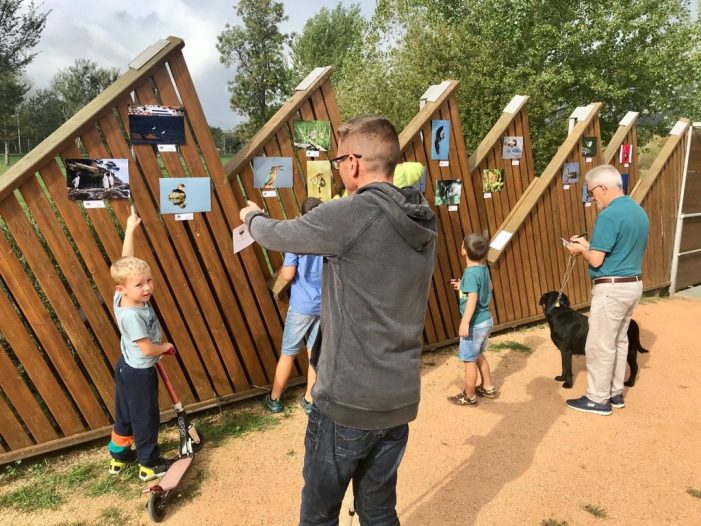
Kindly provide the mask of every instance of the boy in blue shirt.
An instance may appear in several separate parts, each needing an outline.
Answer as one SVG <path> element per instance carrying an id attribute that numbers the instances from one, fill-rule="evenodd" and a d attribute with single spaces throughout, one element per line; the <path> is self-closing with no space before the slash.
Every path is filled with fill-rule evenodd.
<path id="1" fill-rule="evenodd" d="M 460 251 L 466 260 L 466 266 L 461 281 L 452 278 L 451 282 L 460 295 L 459 309 L 462 317 L 459 327 L 459 359 L 465 363 L 465 388 L 461 393 L 447 398 L 452 404 L 464 406 L 477 406 L 477 395 L 489 398 L 496 398 L 496 390 L 492 383 L 490 367 L 484 355 L 489 335 L 493 326 L 493 322 L 489 308 L 491 293 L 491 280 L 485 261 L 489 248 L 488 239 L 478 234 L 470 234 L 465 237 Z M 476 386 L 478 371 L 482 379 L 482 383 Z"/>
<path id="2" fill-rule="evenodd" d="M 321 280 L 323 257 L 312 255 L 299 255 L 292 253 L 286 253 L 280 275 L 284 279 L 292 282 L 290 292 L 290 301 L 284 328 L 280 357 L 277 365 L 271 393 L 265 396 L 265 404 L 274 414 L 283 411 L 281 396 L 292 372 L 295 357 L 301 349 L 306 336 L 308 353 L 312 349 L 318 333 L 321 307 Z M 316 380 L 316 373 L 310 364 L 308 370 L 306 394 L 299 400 L 307 415 L 311 411 L 312 401 L 311 390 Z M 302 203 L 301 210 L 303 215 L 322 203 L 318 198 L 308 198 Z"/>
<path id="3" fill-rule="evenodd" d="M 158 399 L 158 378 L 154 365 L 163 354 L 175 355 L 175 349 L 170 342 L 161 342 L 161 328 L 152 306 L 148 302 L 153 292 L 153 285 L 150 268 L 146 262 L 134 257 L 133 233 L 141 221 L 132 207 L 132 214 L 128 217 L 123 244 L 122 257 L 115 261 L 109 270 L 115 283 L 113 306 L 116 320 L 121 334 L 120 345 L 122 354 L 115 367 L 116 410 L 111 440 L 108 446 L 111 457 L 109 474 L 119 474 L 127 464 L 138 459 L 140 464 L 139 479 L 146 481 L 163 476 L 172 462 L 161 457 L 157 441 L 160 418 Z M 132 444 L 136 446 L 136 452 L 131 448 Z"/>

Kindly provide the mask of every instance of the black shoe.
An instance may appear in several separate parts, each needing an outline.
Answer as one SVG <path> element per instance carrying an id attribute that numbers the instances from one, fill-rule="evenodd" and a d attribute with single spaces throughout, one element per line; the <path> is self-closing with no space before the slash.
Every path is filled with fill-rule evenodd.
<path id="1" fill-rule="evenodd" d="M 281 399 L 272 399 L 270 395 L 271 394 L 267 394 L 264 399 L 264 403 L 269 410 L 273 413 L 278 413 L 283 412 L 284 408 L 281 402 Z"/>
<path id="2" fill-rule="evenodd" d="M 132 449 L 127 449 L 119 453 L 113 453 L 113 458 L 111 458 L 110 465 L 108 471 L 109 474 L 113 475 L 117 475 L 121 473 L 126 467 L 128 465 L 136 461 L 136 452 Z"/>
<path id="3" fill-rule="evenodd" d="M 603 403 L 597 403 L 591 400 L 587 396 L 583 396 L 578 399 L 571 399 L 566 401 L 567 406 L 577 411 L 607 416 L 612 413 L 612 407 L 609 402 Z"/>
<path id="4" fill-rule="evenodd" d="M 164 476 L 168 469 L 175 461 L 175 459 L 165 459 L 161 457 L 151 466 L 140 465 L 139 478 L 143 481 L 149 481 Z"/>
<path id="5" fill-rule="evenodd" d="M 622 394 L 618 394 L 610 398 L 609 401 L 610 405 L 615 408 L 623 408 L 625 407 L 624 398 Z"/>

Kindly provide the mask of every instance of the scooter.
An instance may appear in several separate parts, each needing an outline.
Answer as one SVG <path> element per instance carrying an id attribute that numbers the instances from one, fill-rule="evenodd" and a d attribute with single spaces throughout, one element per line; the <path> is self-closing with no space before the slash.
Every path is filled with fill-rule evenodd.
<path id="1" fill-rule="evenodd" d="M 160 362 L 156 362 L 155 366 L 171 398 L 176 415 L 179 432 L 179 459 L 172 464 L 158 483 L 146 489 L 143 493 L 150 493 L 147 505 L 148 512 L 152 521 L 161 522 L 165 515 L 165 506 L 171 493 L 178 485 L 191 464 L 195 453 L 201 449 L 204 443 L 204 438 L 189 421 L 181 403 L 165 370 Z"/>

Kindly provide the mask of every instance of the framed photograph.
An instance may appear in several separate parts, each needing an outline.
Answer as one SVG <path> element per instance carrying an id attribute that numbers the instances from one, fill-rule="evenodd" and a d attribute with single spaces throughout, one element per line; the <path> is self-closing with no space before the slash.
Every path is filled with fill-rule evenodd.
<path id="1" fill-rule="evenodd" d="M 490 193 L 503 191 L 504 185 L 504 169 L 494 168 L 492 169 L 484 169 L 482 173 L 482 179 L 483 193 Z"/>
<path id="2" fill-rule="evenodd" d="M 449 147 L 450 125 L 450 120 L 433 120 L 431 123 L 432 127 L 431 144 L 431 160 L 449 160 Z"/>
<path id="3" fill-rule="evenodd" d="M 562 184 L 564 185 L 577 183 L 579 179 L 580 172 L 580 168 L 579 163 L 564 163 L 562 171 Z"/>
<path id="4" fill-rule="evenodd" d="M 254 187 L 264 190 L 269 190 L 279 188 L 291 188 L 293 185 L 293 171 L 292 158 L 288 157 L 255 157 L 253 160 L 254 182 Z"/>
<path id="5" fill-rule="evenodd" d="M 622 188 L 625 195 L 628 195 L 629 178 L 629 174 L 627 173 L 621 173 L 622 183 Z"/>
<path id="6" fill-rule="evenodd" d="M 505 136 L 503 139 L 503 160 L 521 159 L 523 154 L 523 136 Z"/>
<path id="7" fill-rule="evenodd" d="M 91 201 L 107 199 L 129 199 L 130 193 L 128 159 L 65 159 L 68 199 L 83 201 Z"/>
<path id="8" fill-rule="evenodd" d="M 333 177 L 330 163 L 326 160 L 320 161 L 307 161 L 307 193 L 308 197 L 315 197 L 324 202 L 331 200 L 332 196 L 333 182 Z"/>
<path id="9" fill-rule="evenodd" d="M 597 137 L 593 136 L 587 137 L 582 137 L 582 155 L 587 158 L 594 157 L 597 152 Z"/>
<path id="10" fill-rule="evenodd" d="M 462 181 L 460 180 L 437 180 L 435 183 L 435 206 L 448 205 L 460 205 Z"/>
<path id="11" fill-rule="evenodd" d="M 152 105 L 134 106 L 129 105 L 128 114 L 130 140 L 132 144 L 185 144 L 184 116 L 184 107 L 176 107 Z"/>
<path id="12" fill-rule="evenodd" d="M 330 149 L 331 139 L 331 126 L 329 121 L 294 121 L 294 146 L 300 149 L 322 151 L 326 152 Z"/>
<path id="13" fill-rule="evenodd" d="M 619 162 L 622 164 L 629 164 L 632 162 L 633 152 L 633 144 L 622 144 L 620 148 L 619 157 Z"/>
<path id="14" fill-rule="evenodd" d="M 186 177 L 182 178 L 159 178 L 160 208 L 160 214 L 178 214 L 200 212 L 207 212 L 211 211 L 211 189 L 210 178 L 206 177 Z"/>
<path id="15" fill-rule="evenodd" d="M 589 197 L 588 192 L 588 185 L 583 183 L 582 187 L 582 191 L 581 195 L 583 204 L 584 203 L 589 203 L 593 202 L 593 197 Z"/>

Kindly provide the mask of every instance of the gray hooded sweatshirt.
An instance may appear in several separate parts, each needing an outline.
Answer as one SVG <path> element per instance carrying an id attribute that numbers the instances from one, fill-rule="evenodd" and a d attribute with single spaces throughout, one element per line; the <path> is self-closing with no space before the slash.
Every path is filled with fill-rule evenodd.
<path id="1" fill-rule="evenodd" d="M 259 212 L 247 214 L 246 219 L 251 236 L 266 248 L 287 252 L 325 256 L 322 275 L 321 348 L 316 370 L 317 380 L 312 392 L 316 406 L 340 425 L 369 430 L 395 427 L 416 419 L 420 397 L 420 353 L 430 282 L 435 262 L 436 240 L 435 215 L 422 195 L 409 189 L 401 190 L 388 183 L 370 183 L 349 197 L 325 203 L 298 219 L 282 221 L 272 219 Z"/>

